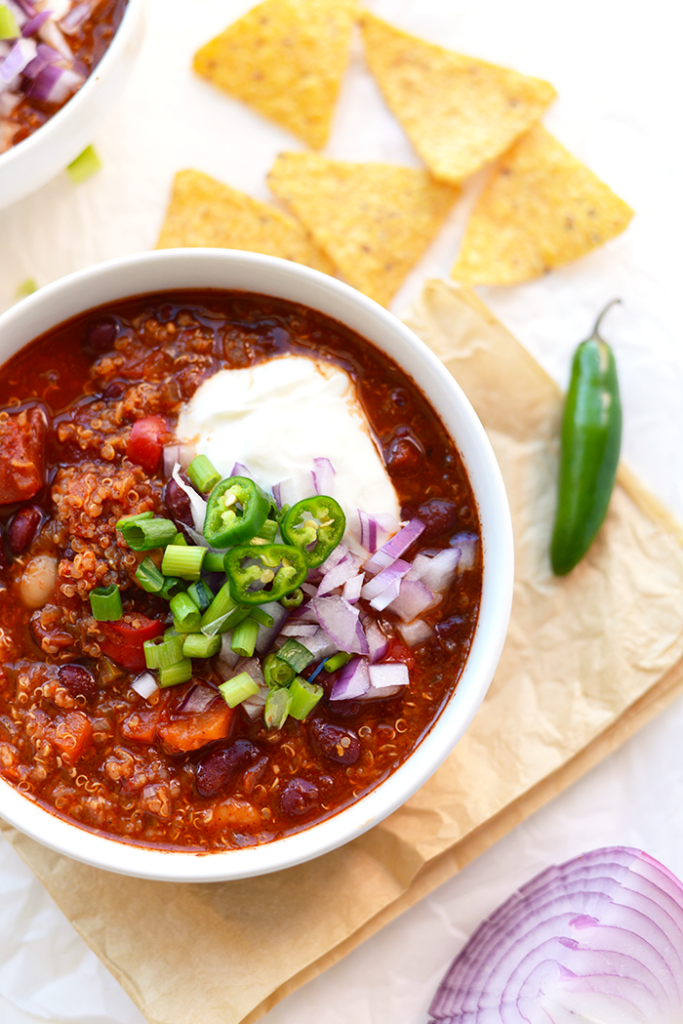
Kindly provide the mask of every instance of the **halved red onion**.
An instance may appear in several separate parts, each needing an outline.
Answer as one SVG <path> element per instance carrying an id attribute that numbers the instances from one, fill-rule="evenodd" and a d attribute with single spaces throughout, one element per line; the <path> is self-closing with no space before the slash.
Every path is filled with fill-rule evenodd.
<path id="1" fill-rule="evenodd" d="M 364 572 L 346 581 L 343 586 L 342 597 L 351 604 L 355 604 L 360 598 L 365 579 Z"/>
<path id="2" fill-rule="evenodd" d="M 322 597 L 343 585 L 358 574 L 361 564 L 361 559 L 347 550 L 343 558 L 327 569 L 327 562 L 325 563 L 326 571 L 320 584 L 318 590 L 318 596 Z"/>
<path id="3" fill-rule="evenodd" d="M 419 616 L 425 611 L 437 605 L 441 601 L 441 596 L 434 593 L 418 581 L 402 579 L 398 597 L 388 606 L 388 610 L 394 612 L 405 622 L 410 622 Z"/>
<path id="4" fill-rule="evenodd" d="M 433 629 L 428 623 L 423 620 L 418 618 L 408 623 L 402 623 L 398 625 L 399 632 L 404 642 L 410 647 L 416 646 L 429 638 L 433 633 Z"/>
<path id="5" fill-rule="evenodd" d="M 461 549 L 457 547 L 449 548 L 437 552 L 432 556 L 422 552 L 417 555 L 410 570 L 407 575 L 407 580 L 416 580 L 422 583 L 430 590 L 441 593 L 445 592 L 454 580 L 461 555 Z"/>
<path id="6" fill-rule="evenodd" d="M 332 640 L 337 644 L 339 649 L 352 653 L 367 655 L 369 651 L 367 640 L 359 620 L 359 610 L 340 597 L 335 596 L 313 598 L 310 603 L 318 618 L 319 623 Z"/>
<path id="7" fill-rule="evenodd" d="M 334 479 L 336 472 L 331 462 L 328 458 L 321 457 L 313 459 L 313 480 L 315 489 L 315 493 L 330 496 L 332 495 L 332 489 L 334 485 Z"/>
<path id="8" fill-rule="evenodd" d="M 399 596 L 401 582 L 411 568 L 411 564 L 401 559 L 397 559 L 362 587 L 361 595 L 364 599 L 369 601 L 372 607 L 379 611 L 383 610 Z"/>
<path id="9" fill-rule="evenodd" d="M 213 701 L 218 695 L 216 690 L 207 685 L 200 684 L 196 684 L 189 689 L 183 700 L 177 709 L 178 713 L 189 714 L 198 714 L 206 710 Z"/>
<path id="10" fill-rule="evenodd" d="M 386 698 L 396 695 L 409 683 L 409 671 L 405 664 L 397 662 L 385 662 L 380 664 L 370 664 L 369 669 L 369 687 L 365 694 L 365 699 L 378 697 Z"/>
<path id="11" fill-rule="evenodd" d="M 148 698 L 159 689 L 159 685 L 151 672 L 143 672 L 135 678 L 130 687 L 144 699 Z"/>
<path id="12" fill-rule="evenodd" d="M 20 38 L 16 40 L 0 65 L 0 82 L 7 86 L 17 78 L 37 55 L 37 45 L 33 39 Z"/>
<path id="13" fill-rule="evenodd" d="M 369 649 L 369 659 L 371 664 L 380 660 L 387 652 L 389 643 L 388 638 L 382 630 L 380 626 L 376 621 L 370 619 L 364 623 L 365 631 Z"/>
<path id="14" fill-rule="evenodd" d="M 404 528 L 397 533 L 370 558 L 364 564 L 364 569 L 372 574 L 378 573 L 389 566 L 401 556 L 423 532 L 425 528 L 424 524 L 418 519 L 412 519 Z"/>
<path id="15" fill-rule="evenodd" d="M 202 532 L 206 516 L 207 501 L 196 491 L 185 483 L 180 475 L 180 467 L 179 463 L 175 463 L 172 472 L 172 478 L 188 497 L 190 502 L 194 526 L 194 529 L 189 527 L 185 527 L 195 543 L 205 547 L 210 547 L 208 542 L 204 537 Z"/>
<path id="16" fill-rule="evenodd" d="M 163 466 L 164 476 L 167 478 L 172 476 L 175 465 L 178 464 L 181 470 L 186 470 L 197 454 L 195 445 L 187 443 L 176 443 L 165 446 L 163 452 Z M 38 48 L 40 53 L 41 47 Z"/>
<path id="17" fill-rule="evenodd" d="M 537 1024 L 667 1024 L 683 1020 L 683 885 L 671 872 L 643 851 L 619 847 L 596 850 L 542 872 L 510 897 L 481 925 L 447 971 L 430 1009 L 433 1020 L 486 1024 L 490 1021 Z"/>
<path id="18" fill-rule="evenodd" d="M 258 654 L 262 656 L 267 653 L 289 617 L 289 612 L 278 602 L 268 602 L 260 606 L 266 613 L 272 616 L 273 620 L 273 626 L 269 627 L 260 624 L 255 644 L 255 649 Z"/>
<path id="19" fill-rule="evenodd" d="M 332 688 L 330 695 L 330 700 L 335 701 L 357 699 L 363 696 L 368 690 L 370 686 L 369 665 L 367 658 L 360 657 L 352 659 L 339 671 Z"/>
<path id="20" fill-rule="evenodd" d="M 463 532 L 452 537 L 449 542 L 450 546 L 455 548 L 459 548 L 461 555 L 458 565 L 458 571 L 459 573 L 473 568 L 479 543 L 479 538 L 476 533 L 467 532 Z"/>

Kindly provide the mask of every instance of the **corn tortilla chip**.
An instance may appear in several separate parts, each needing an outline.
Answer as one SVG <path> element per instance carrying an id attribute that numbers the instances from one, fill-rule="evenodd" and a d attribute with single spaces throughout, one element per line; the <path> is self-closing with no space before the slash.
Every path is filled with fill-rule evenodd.
<path id="1" fill-rule="evenodd" d="M 415 148 L 436 178 L 446 182 L 457 183 L 503 153 L 539 119 L 557 93 L 548 82 L 447 50 L 401 31 L 372 15 L 363 12 L 362 23 L 367 61 L 389 107 L 402 124 Z"/>
<path id="2" fill-rule="evenodd" d="M 458 195 L 457 190 L 433 180 L 427 172 L 386 164 L 341 162 L 306 153 L 283 153 L 278 156 L 268 179 L 272 189 L 297 215 L 349 283 L 386 306 L 409 271 L 434 237 Z"/>
<path id="3" fill-rule="evenodd" d="M 276 209 L 229 187 L 196 170 L 183 170 L 176 175 L 171 199 L 156 248 L 197 247 L 220 247 L 255 252 L 287 259 L 334 275 L 334 266 L 308 235 L 299 222 Z"/>
<path id="4" fill-rule="evenodd" d="M 290 130 L 314 148 L 323 147 L 329 134 L 333 112 L 348 59 L 352 25 L 357 15 L 356 0 L 265 0 L 200 49 L 194 59 L 194 69 L 222 89 L 250 105 L 262 114 Z"/>
<path id="5" fill-rule="evenodd" d="M 506 285 L 530 280 L 586 254 L 623 231 L 633 215 L 633 210 L 539 125 L 517 142 L 501 160 L 479 199 L 468 224 L 460 253 L 452 272 L 453 278 L 475 284 Z"/>

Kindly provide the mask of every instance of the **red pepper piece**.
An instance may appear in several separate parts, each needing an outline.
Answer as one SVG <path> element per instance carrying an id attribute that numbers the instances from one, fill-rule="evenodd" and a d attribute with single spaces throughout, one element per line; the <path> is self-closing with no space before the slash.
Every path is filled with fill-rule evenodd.
<path id="1" fill-rule="evenodd" d="M 127 446 L 126 453 L 130 461 L 140 466 L 151 474 L 156 471 L 163 448 L 165 438 L 168 434 L 168 428 L 165 420 L 159 416 L 149 416 L 138 420 L 133 426 Z"/>
<path id="2" fill-rule="evenodd" d="M 45 440 L 47 427 L 45 414 L 38 407 L 8 415 L 0 425 L 0 449 L 2 456 L 0 463 L 0 504 L 19 502 L 32 499 L 44 485 Z"/>
<path id="3" fill-rule="evenodd" d="M 383 662 L 403 663 L 407 666 L 409 670 L 415 668 L 415 659 L 411 651 L 397 638 L 395 637 L 390 639 L 387 652 L 381 660 Z"/>
<path id="4" fill-rule="evenodd" d="M 100 643 L 100 649 L 103 654 L 132 672 L 145 671 L 146 665 L 143 647 L 144 642 L 160 636 L 164 631 L 164 624 L 160 621 L 150 619 L 138 614 L 126 614 L 119 621 L 98 623 L 99 629 L 105 634 L 105 640 Z"/>

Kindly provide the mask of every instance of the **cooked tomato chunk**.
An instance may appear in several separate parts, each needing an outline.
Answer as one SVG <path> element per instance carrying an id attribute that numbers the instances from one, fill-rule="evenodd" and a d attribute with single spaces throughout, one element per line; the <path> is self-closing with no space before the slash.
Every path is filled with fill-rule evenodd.
<path id="1" fill-rule="evenodd" d="M 46 419 L 42 409 L 34 408 L 0 417 L 0 449 L 2 456 L 0 463 L 0 505 L 29 500 L 34 497 L 44 485 Z"/>
<path id="2" fill-rule="evenodd" d="M 83 754 L 90 741 L 93 730 L 91 722 L 82 711 L 69 711 L 63 717 L 54 722 L 50 737 L 54 745 L 59 751 L 63 760 L 70 764 L 74 764 Z"/>
<path id="3" fill-rule="evenodd" d="M 170 752 L 184 752 L 198 749 L 213 741 L 226 738 L 229 733 L 234 713 L 221 698 L 204 711 L 169 722 L 161 723 L 156 731 Z"/>
<path id="4" fill-rule="evenodd" d="M 128 443 L 126 453 L 131 462 L 139 465 L 149 473 L 154 473 L 159 463 L 163 448 L 164 440 L 168 434 L 167 424 L 163 418 L 158 416 L 149 416 L 136 421 L 132 429 Z"/>

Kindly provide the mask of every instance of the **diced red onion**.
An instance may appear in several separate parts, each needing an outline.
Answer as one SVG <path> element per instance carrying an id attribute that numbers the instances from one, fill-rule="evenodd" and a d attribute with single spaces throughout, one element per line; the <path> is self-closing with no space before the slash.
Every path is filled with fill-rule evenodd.
<path id="1" fill-rule="evenodd" d="M 159 685 L 151 672 L 142 672 L 131 684 L 131 688 L 144 699 L 149 698 L 155 691 L 159 689 Z"/>
<path id="2" fill-rule="evenodd" d="M 261 664 L 258 658 L 253 657 L 240 659 L 235 668 L 234 675 L 246 672 L 259 687 L 259 691 L 241 702 L 240 707 L 244 709 L 250 720 L 255 720 L 262 716 L 268 690 L 263 674 Z"/>
<path id="3" fill-rule="evenodd" d="M 321 457 L 313 459 L 313 480 L 315 489 L 315 493 L 331 496 L 336 472 L 331 462 L 328 458 Z"/>
<path id="4" fill-rule="evenodd" d="M 53 18 L 49 18 L 41 27 L 39 31 L 39 36 L 41 39 L 60 53 L 62 57 L 69 61 L 73 61 L 73 53 L 63 34 L 58 27 Z"/>
<path id="5" fill-rule="evenodd" d="M 239 660 L 239 655 L 231 649 L 231 645 L 233 637 L 233 631 L 229 631 L 221 635 L 221 647 L 215 659 L 215 667 L 223 682 L 232 676 L 234 668 Z"/>
<path id="6" fill-rule="evenodd" d="M 43 43 L 37 45 L 37 52 L 36 56 L 27 66 L 24 70 L 24 75 L 28 78 L 35 79 L 42 70 L 50 64 L 61 59 L 59 54 L 50 47 Z"/>
<path id="7" fill-rule="evenodd" d="M 255 649 L 258 654 L 262 656 L 267 653 L 289 617 L 289 612 L 278 602 L 269 602 L 259 606 L 274 619 L 272 628 L 260 625 L 257 635 L 255 645 Z"/>
<path id="8" fill-rule="evenodd" d="M 367 655 L 369 650 L 366 638 L 359 620 L 359 610 L 340 597 L 335 596 L 313 598 L 310 603 L 315 612 L 322 627 L 332 640 L 337 644 L 339 649 L 352 653 Z"/>
<path id="9" fill-rule="evenodd" d="M 51 13 L 48 9 L 37 14 L 28 20 L 26 22 L 22 28 L 22 35 L 26 38 L 31 36 L 37 33 L 45 22 L 51 17 Z"/>
<path id="10" fill-rule="evenodd" d="M 206 710 L 213 701 L 218 695 L 216 690 L 206 685 L 197 684 L 191 687 L 178 707 L 176 712 L 186 714 L 198 714 Z"/>
<path id="11" fill-rule="evenodd" d="M 683 1019 L 683 885 L 673 874 L 647 854 L 637 850 L 617 847 L 594 851 L 542 872 L 518 891 L 484 921 L 454 961 L 439 988 L 429 1011 L 433 1020 L 479 1024 L 500 1020 L 504 1024 L 580 1024 L 590 1021 L 618 1024 L 678 1022 Z"/>
<path id="12" fill-rule="evenodd" d="M 318 618 L 310 602 L 309 602 L 291 611 L 291 620 L 301 623 L 318 623 Z"/>
<path id="13" fill-rule="evenodd" d="M 449 542 L 450 546 L 459 548 L 461 555 L 458 565 L 458 571 L 459 573 L 473 568 L 476 556 L 477 549 L 479 542 L 479 537 L 474 533 L 469 533 L 465 532 L 456 535 L 451 538 Z"/>
<path id="14" fill-rule="evenodd" d="M 230 476 L 240 476 L 252 478 L 254 476 L 249 469 L 245 465 L 240 462 L 235 462 L 235 463 L 231 471 Z"/>
<path id="15" fill-rule="evenodd" d="M 287 622 L 280 631 L 280 635 L 284 636 L 302 638 L 311 637 L 315 635 L 320 627 L 315 623 Z"/>
<path id="16" fill-rule="evenodd" d="M 410 563 L 398 559 L 382 571 L 362 587 L 361 595 L 364 599 L 369 601 L 372 607 L 379 611 L 383 610 L 399 596 L 401 581 L 411 569 Z"/>
<path id="17" fill-rule="evenodd" d="M 196 445 L 187 443 L 175 443 L 164 447 L 163 454 L 163 467 L 164 475 L 167 479 L 172 476 L 175 465 L 178 464 L 181 470 L 185 471 L 196 456 Z"/>
<path id="18" fill-rule="evenodd" d="M 300 585 L 301 590 L 309 597 L 315 597 L 318 592 L 317 586 L 309 582 L 305 582 Z"/>
<path id="19" fill-rule="evenodd" d="M 195 528 L 185 527 L 195 543 L 206 547 L 210 547 L 209 543 L 204 537 L 202 532 L 206 516 L 207 503 L 205 499 L 183 481 L 180 475 L 180 466 L 177 462 L 172 469 L 172 478 L 188 497 L 190 501 L 194 527 Z"/>
<path id="20" fill-rule="evenodd" d="M 236 666 L 235 675 L 245 672 L 261 687 L 266 686 L 265 680 L 259 658 L 253 656 L 249 658 L 243 658 L 239 660 Z"/>
<path id="21" fill-rule="evenodd" d="M 11 115 L 21 101 L 22 97 L 12 92 L 6 91 L 4 92 L 0 91 L 0 117 L 5 117 Z M 14 126 L 8 126 L 13 128 Z M 18 125 L 16 127 L 18 130 Z"/>
<path id="22" fill-rule="evenodd" d="M 340 670 L 335 681 L 330 694 L 330 700 L 336 701 L 356 699 L 362 697 L 368 690 L 370 686 L 369 666 L 367 658 L 353 658 Z"/>
<path id="23" fill-rule="evenodd" d="M 274 485 L 273 490 L 273 495 L 278 506 L 293 505 L 299 501 L 316 494 L 313 472 L 307 470 L 299 470 L 293 476 Z"/>
<path id="24" fill-rule="evenodd" d="M 10 7 L 13 8 L 18 20 L 21 25 L 26 18 L 34 17 L 37 12 L 32 0 L 9 0 L 9 4 Z M 8 0 L 4 0 L 6 4 Z"/>
<path id="25" fill-rule="evenodd" d="M 380 664 L 370 664 L 369 669 L 369 687 L 365 694 L 365 699 L 378 698 L 388 698 L 397 694 L 409 683 L 409 673 L 406 665 L 398 662 L 385 662 Z"/>
<path id="26" fill-rule="evenodd" d="M 319 628 L 315 635 L 308 637 L 303 641 L 304 645 L 317 660 L 329 657 L 334 654 L 339 652 L 340 648 L 326 633 L 323 628 Z"/>
<path id="27" fill-rule="evenodd" d="M 399 525 L 395 517 L 390 514 L 370 514 L 358 509 L 358 513 L 360 528 L 359 539 L 362 546 L 371 554 L 375 553 L 379 545 L 384 543 L 385 538 L 390 536 L 398 531 Z"/>
<path id="28" fill-rule="evenodd" d="M 80 88 L 84 81 L 83 77 L 73 70 L 59 67 L 52 65 L 47 65 L 35 78 L 27 92 L 32 98 L 51 103 L 62 103 Z"/>
<path id="29" fill-rule="evenodd" d="M 377 622 L 371 619 L 365 624 L 365 629 L 369 650 L 369 659 L 371 664 L 380 660 L 387 652 L 389 643 L 388 639 Z"/>
<path id="30" fill-rule="evenodd" d="M 364 582 L 365 578 L 364 573 L 360 574 L 346 581 L 343 587 L 342 593 L 342 597 L 351 604 L 355 604 L 359 600 Z"/>
<path id="31" fill-rule="evenodd" d="M 417 555 L 407 576 L 407 580 L 417 580 L 434 592 L 444 593 L 453 582 L 461 555 L 461 549 L 457 547 L 448 547 L 431 556 L 421 553 Z"/>
<path id="32" fill-rule="evenodd" d="M 321 583 L 318 589 L 318 596 L 322 597 L 339 587 L 343 586 L 346 582 L 358 574 L 361 564 L 361 559 L 347 551 L 346 555 L 334 565 L 325 572 Z"/>
<path id="33" fill-rule="evenodd" d="M 59 24 L 62 31 L 68 34 L 73 34 L 77 32 L 80 27 L 90 15 L 95 5 L 91 0 L 83 0 L 83 2 L 79 3 L 72 7 L 70 11 L 59 20 Z"/>
<path id="34" fill-rule="evenodd" d="M 0 80 L 7 85 L 20 75 L 37 54 L 37 46 L 34 40 L 21 38 L 14 43 L 9 52 L 0 66 Z"/>
<path id="35" fill-rule="evenodd" d="M 416 646 L 429 638 L 433 633 L 433 629 L 428 623 L 423 620 L 418 618 L 409 623 L 403 623 L 399 624 L 398 629 L 401 636 L 405 643 L 410 647 Z"/>
<path id="36" fill-rule="evenodd" d="M 418 519 L 413 519 L 401 530 L 397 533 L 370 558 L 364 564 L 365 570 L 373 574 L 389 566 L 401 556 L 423 532 L 425 528 L 424 524 Z"/>
<path id="37" fill-rule="evenodd" d="M 404 579 L 401 583 L 398 597 L 388 606 L 388 610 L 394 612 L 405 622 L 410 622 L 414 619 L 440 602 L 441 596 L 434 594 L 420 582 Z"/>

